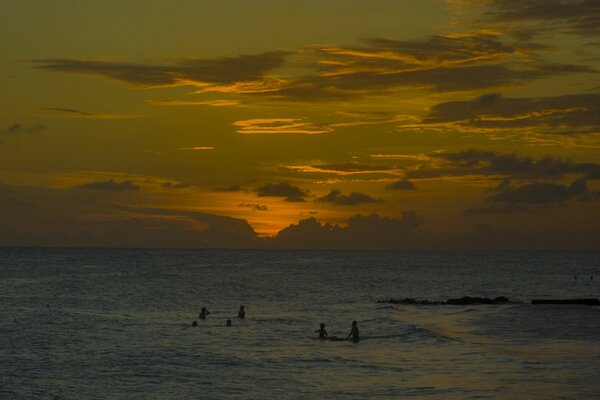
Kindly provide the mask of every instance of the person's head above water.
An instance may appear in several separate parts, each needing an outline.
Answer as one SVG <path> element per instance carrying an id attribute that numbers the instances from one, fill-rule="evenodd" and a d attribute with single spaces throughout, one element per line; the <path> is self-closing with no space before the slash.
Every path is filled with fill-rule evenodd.
<path id="1" fill-rule="evenodd" d="M 240 310 L 244 310 L 245 308 L 242 304 L 240 307 Z"/>
<path id="2" fill-rule="evenodd" d="M 197 326 L 197 324 L 198 326 L 197 321 L 193 321 L 192 324 L 192 326 Z"/>
<path id="3" fill-rule="evenodd" d="M 352 326 L 357 326 L 357 321 L 353 321 L 352 324 Z"/>
<path id="4" fill-rule="evenodd" d="M 202 312 L 206 312 L 207 311 L 206 307 L 202 307 L 201 310 Z"/>
<path id="5" fill-rule="evenodd" d="M 320 326 L 321 328 L 325 328 L 325 324 L 323 323 L 321 323 Z"/>
<path id="6" fill-rule="evenodd" d="M 226 322 L 226 326 L 231 326 L 232 324 L 231 320 L 229 319 L 227 319 Z"/>

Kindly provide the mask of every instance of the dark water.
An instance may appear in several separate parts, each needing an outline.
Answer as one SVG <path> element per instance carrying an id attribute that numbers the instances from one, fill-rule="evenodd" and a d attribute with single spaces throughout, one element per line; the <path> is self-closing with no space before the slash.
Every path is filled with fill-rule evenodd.
<path id="1" fill-rule="evenodd" d="M 360 398 L 475 399 L 600 399 L 600 306 L 535 306 L 528 304 L 532 298 L 600 297 L 600 253 L 460 253 L 193 251 L 0 249 L 0 399 L 33 399 Z M 438 301 L 465 295 L 494 297 L 502 295 L 524 303 L 496 306 L 405 306 L 376 303 L 377 299 L 413 297 Z M 358 320 L 363 339 L 359 344 L 315 340 L 313 332 L 323 321 L 330 335 L 346 336 L 352 320 Z M 233 319 L 233 327 L 224 327 L 225 320 L 234 316 L 240 304 L 246 305 L 247 320 Z M 197 328 L 190 325 L 203 305 L 212 312 Z"/>

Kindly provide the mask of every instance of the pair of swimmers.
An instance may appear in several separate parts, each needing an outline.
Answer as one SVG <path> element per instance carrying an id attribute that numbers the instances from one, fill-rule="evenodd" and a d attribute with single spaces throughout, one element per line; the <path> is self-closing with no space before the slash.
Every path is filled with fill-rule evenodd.
<path id="1" fill-rule="evenodd" d="M 351 329 L 349 333 L 346 338 L 346 340 L 352 337 L 352 342 L 357 343 L 360 341 L 360 334 L 357 321 L 353 321 L 352 324 Z M 327 339 L 328 338 L 328 334 L 326 330 L 325 329 L 325 324 L 321 322 L 319 330 L 314 331 L 314 333 L 319 333 L 319 338 L 323 340 Z"/>
<path id="2" fill-rule="evenodd" d="M 200 312 L 198 318 L 202 320 L 205 320 L 208 315 L 210 315 L 210 313 L 207 309 L 206 307 L 202 307 Z M 245 308 L 242 304 L 239 309 L 237 317 L 240 319 L 245 319 Z M 226 326 L 232 326 L 231 321 L 231 319 L 227 319 L 226 322 Z M 197 326 L 197 321 L 193 321 L 192 326 Z"/>

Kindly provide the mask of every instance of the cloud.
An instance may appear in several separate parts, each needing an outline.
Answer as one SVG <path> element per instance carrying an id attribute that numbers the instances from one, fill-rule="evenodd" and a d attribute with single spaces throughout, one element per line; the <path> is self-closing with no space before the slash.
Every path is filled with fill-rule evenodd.
<path id="1" fill-rule="evenodd" d="M 236 106 L 240 105 L 240 102 L 236 100 L 228 100 L 224 99 L 218 100 L 198 100 L 176 99 L 166 99 L 162 100 L 146 100 L 146 102 L 153 105 L 162 106 L 198 106 L 225 107 Z"/>
<path id="2" fill-rule="evenodd" d="M 59 113 L 70 118 L 74 118 L 95 119 L 100 120 L 104 119 L 108 120 L 119 119 L 135 119 L 144 117 L 143 115 L 137 114 L 97 114 L 79 110 L 78 109 L 70 108 L 51 107 L 47 107 L 42 109 Z"/>
<path id="3" fill-rule="evenodd" d="M 305 219 L 282 230 L 272 240 L 272 246 L 282 248 L 323 249 L 404 249 L 411 248 L 411 234 L 424 223 L 424 219 L 414 211 L 405 211 L 399 219 L 380 216 L 376 214 L 365 216 L 357 215 L 349 219 L 346 226 L 319 223 L 315 218 Z"/>
<path id="4" fill-rule="evenodd" d="M 207 213 L 186 210 L 142 207 L 119 205 L 90 199 L 90 194 L 69 188 L 58 189 L 0 184 L 0 218 L 2 225 L 0 232 L 0 244 L 19 246 L 89 247 L 198 248 L 253 248 L 262 246 L 259 239 L 251 226 L 244 220 Z"/>
<path id="5" fill-rule="evenodd" d="M 48 108 L 44 108 L 44 110 L 61 112 L 66 113 L 76 114 L 84 116 L 93 116 L 94 114 L 87 112 L 86 112 L 71 108 L 64 108 L 50 107 L 46 107 Z"/>
<path id="6" fill-rule="evenodd" d="M 141 187 L 129 180 L 119 182 L 112 180 L 90 182 L 75 186 L 79 189 L 88 189 L 110 191 L 118 192 L 131 191 L 140 191 Z"/>
<path id="7" fill-rule="evenodd" d="M 161 185 L 161 186 L 166 189 L 184 189 L 189 188 L 193 186 L 191 183 L 187 182 L 166 182 Z"/>
<path id="8" fill-rule="evenodd" d="M 498 175 L 514 179 L 549 178 L 561 178 L 569 174 L 575 174 L 585 179 L 600 179 L 600 164 L 591 162 L 575 162 L 570 160 L 547 156 L 538 159 L 511 153 L 500 153 L 489 151 L 471 149 L 466 151 L 432 153 L 430 157 L 444 162 L 440 166 L 439 162 L 424 166 L 407 172 L 406 176 L 410 178 L 431 178 L 445 176 L 486 175 Z"/>
<path id="9" fill-rule="evenodd" d="M 196 147 L 190 147 L 180 148 L 176 149 L 179 151 L 203 151 L 212 150 L 215 148 L 211 146 L 194 146 Z"/>
<path id="10" fill-rule="evenodd" d="M 473 100 L 444 102 L 434 106 L 429 114 L 421 120 L 420 126 L 445 126 L 449 129 L 456 129 L 461 130 L 518 129 L 535 128 L 537 132 L 545 132 L 570 134 L 596 132 L 600 129 L 600 94 L 579 94 L 540 98 L 506 98 L 499 94 L 487 94 Z"/>
<path id="11" fill-rule="evenodd" d="M 242 207 L 251 208 L 256 211 L 267 211 L 269 210 L 268 206 L 259 204 L 251 203 L 241 203 L 237 206 Z"/>
<path id="12" fill-rule="evenodd" d="M 309 122 L 305 122 L 301 119 L 295 118 L 264 118 L 262 119 L 254 119 L 242 120 L 234 122 L 233 125 L 239 128 L 237 132 L 241 134 L 321 134 L 333 131 L 332 127 Z"/>
<path id="13" fill-rule="evenodd" d="M 481 214 L 500 213 L 506 213 L 524 211 L 534 212 L 536 209 L 531 206 L 546 206 L 554 204 L 560 204 L 572 199 L 589 200 L 595 200 L 595 191 L 590 195 L 585 181 L 579 178 L 568 185 L 550 182 L 538 182 L 528 183 L 518 186 L 514 186 L 508 181 L 504 181 L 493 190 L 493 194 L 487 197 L 485 202 L 490 204 L 485 207 L 469 209 L 464 214 L 474 216 Z"/>
<path id="14" fill-rule="evenodd" d="M 371 165 L 352 162 L 347 163 L 316 164 L 310 165 L 292 165 L 283 167 L 284 170 L 302 173 L 327 174 L 331 174 L 340 176 L 355 175 L 372 175 L 377 176 L 382 175 L 397 175 L 398 171 L 395 167 L 383 165 Z"/>
<path id="15" fill-rule="evenodd" d="M 54 71 L 95 75 L 113 79 L 138 87 L 194 86 L 198 89 L 192 94 L 220 93 L 255 96 L 272 101 L 280 100 L 318 102 L 345 100 L 358 97 L 388 95 L 404 89 L 415 89 L 437 92 L 469 92 L 524 84 L 536 79 L 582 72 L 596 72 L 591 68 L 581 65 L 559 64 L 544 61 L 537 53 L 548 49 L 544 46 L 521 41 L 508 43 L 505 36 L 491 29 L 432 36 L 417 40 L 395 40 L 383 38 L 368 38 L 357 46 L 313 46 L 287 51 L 272 51 L 259 54 L 210 59 L 192 58 L 183 59 L 168 65 L 160 64 L 140 64 L 114 61 L 73 59 L 42 59 L 33 61 L 38 68 Z M 310 124 L 297 118 L 279 118 L 268 120 L 253 120 L 239 121 L 240 133 L 326 133 L 336 126 Z M 192 105 L 233 106 L 238 104 L 238 99 L 208 100 L 167 99 L 163 100 L 148 100 L 151 104 L 178 106 Z M 288 66 L 302 66 L 289 69 L 280 77 L 275 75 L 276 70 Z M 386 123 L 394 120 L 369 121 L 363 118 L 358 124 Z M 257 122 L 248 126 L 247 121 Z"/>
<path id="16" fill-rule="evenodd" d="M 27 134 L 36 133 L 41 131 L 45 129 L 45 126 L 41 125 L 42 124 L 35 123 L 28 125 L 24 125 L 18 122 L 16 122 L 11 124 L 6 128 L 2 131 L 0 133 L 15 134 Z"/>
<path id="17" fill-rule="evenodd" d="M 407 88 L 438 92 L 464 92 L 519 85 L 538 79 L 574 73 L 596 71 L 585 66 L 546 62 L 532 54 L 547 48 L 520 41 L 518 45 L 505 43 L 499 32 L 479 31 L 433 36 L 420 40 L 404 41 L 376 38 L 364 40 L 363 46 L 333 47 L 314 47 L 304 53 L 312 54 L 315 73 L 302 77 L 291 79 L 278 90 L 268 93 L 268 95 L 290 100 L 313 101 L 332 101 L 362 96 L 383 95 Z"/>
<path id="18" fill-rule="evenodd" d="M 134 86 L 147 87 L 176 86 L 189 86 L 206 87 L 212 85 L 234 84 L 240 82 L 254 82 L 258 86 L 265 73 L 281 66 L 285 60 L 286 52 L 276 51 L 251 55 L 242 55 L 212 59 L 192 58 L 183 59 L 171 65 L 160 65 L 140 64 L 99 60 L 57 59 L 46 59 L 32 60 L 39 68 L 54 71 L 96 75 L 120 81 Z"/>
<path id="19" fill-rule="evenodd" d="M 487 202 L 509 204 L 542 204 L 563 202 L 571 198 L 582 194 L 588 190 L 585 181 L 581 180 L 575 180 L 569 185 L 564 185 L 546 182 L 536 182 L 514 187 L 507 184 L 502 184 L 496 189 L 496 193 L 486 199 Z"/>
<path id="20" fill-rule="evenodd" d="M 231 185 L 229 186 L 224 186 L 215 188 L 214 190 L 218 192 L 236 192 L 245 191 L 247 190 L 238 185 Z"/>
<path id="21" fill-rule="evenodd" d="M 415 190 L 416 188 L 415 184 L 412 182 L 408 180 L 398 180 L 386 185 L 386 189 L 393 190 Z"/>
<path id="22" fill-rule="evenodd" d="M 291 185 L 286 182 L 280 183 L 268 183 L 255 189 L 259 197 L 282 197 L 288 202 L 304 202 L 306 197 L 309 195 L 309 192 L 303 190 L 296 186 Z"/>
<path id="23" fill-rule="evenodd" d="M 381 199 L 377 199 L 365 194 L 358 192 L 353 192 L 348 195 L 345 195 L 340 192 L 340 190 L 335 189 L 328 194 L 322 197 L 315 199 L 316 202 L 330 203 L 338 205 L 348 206 L 352 206 L 364 203 L 370 203 L 381 202 Z"/>
<path id="24" fill-rule="evenodd" d="M 495 21 L 511 23 L 526 23 L 524 29 L 532 34 L 550 30 L 586 36 L 593 36 L 600 33 L 600 4 L 595 0 L 524 0 L 516 1 L 492 0 L 487 3 L 492 7 L 488 13 Z M 536 26 L 531 26 L 532 21 Z"/>

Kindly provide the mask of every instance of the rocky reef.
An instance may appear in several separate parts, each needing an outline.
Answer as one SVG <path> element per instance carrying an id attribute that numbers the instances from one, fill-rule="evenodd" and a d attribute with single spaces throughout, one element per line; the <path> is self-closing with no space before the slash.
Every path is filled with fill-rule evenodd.
<path id="1" fill-rule="evenodd" d="M 488 305 L 507 304 L 511 303 L 508 298 L 501 296 L 494 298 L 488 298 L 464 296 L 460 298 L 450 299 L 446 301 L 440 301 L 418 300 L 411 298 L 399 299 L 379 300 L 378 303 L 402 304 L 409 305 L 480 305 L 484 304 Z"/>

